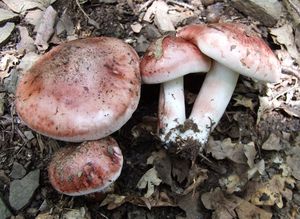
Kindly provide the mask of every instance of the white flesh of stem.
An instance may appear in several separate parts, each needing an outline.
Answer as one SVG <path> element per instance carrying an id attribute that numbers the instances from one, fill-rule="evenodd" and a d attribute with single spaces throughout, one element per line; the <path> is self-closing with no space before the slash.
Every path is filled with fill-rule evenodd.
<path id="1" fill-rule="evenodd" d="M 179 77 L 179 78 L 163 83 L 160 88 L 159 107 L 159 127 L 161 131 L 161 141 L 166 142 L 165 136 L 173 129 L 179 125 L 184 123 L 186 119 L 185 110 L 185 103 L 184 92 L 183 77 Z"/>
<path id="2" fill-rule="evenodd" d="M 195 140 L 202 144 L 206 143 L 209 135 L 211 131 L 215 128 L 225 111 L 234 91 L 238 78 L 239 74 L 231 70 L 218 62 L 214 62 L 214 63 L 211 69 L 207 74 L 200 91 L 197 97 L 195 102 L 189 119 L 193 121 L 198 126 L 199 132 L 193 130 L 189 130 L 185 132 L 183 138 L 186 139 L 190 138 Z"/>

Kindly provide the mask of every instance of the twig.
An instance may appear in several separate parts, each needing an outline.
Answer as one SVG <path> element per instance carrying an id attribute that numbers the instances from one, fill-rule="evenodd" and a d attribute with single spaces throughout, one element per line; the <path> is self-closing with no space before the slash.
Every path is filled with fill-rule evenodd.
<path id="1" fill-rule="evenodd" d="M 167 0 L 168 3 L 172 3 L 178 5 L 182 7 L 192 9 L 190 10 L 194 10 L 196 9 L 192 6 L 188 4 L 183 2 L 179 2 L 175 0 Z"/>
<path id="2" fill-rule="evenodd" d="M 13 141 L 14 134 L 15 130 L 14 121 L 14 117 L 13 113 L 14 105 L 12 104 L 10 108 L 10 111 L 11 115 L 10 115 L 12 119 L 11 124 L 11 130 L 10 143 L 14 142 Z"/>
<path id="3" fill-rule="evenodd" d="M 143 11 L 143 10 L 149 6 L 149 5 L 153 3 L 154 0 L 148 0 L 148 1 L 142 4 L 138 11 L 139 12 Z"/>
<path id="4" fill-rule="evenodd" d="M 88 14 L 84 11 L 79 2 L 79 0 L 75 0 L 77 5 L 80 10 L 88 20 L 88 23 L 92 25 L 97 28 L 99 28 L 99 26 L 97 22 L 90 18 Z"/>
<path id="5" fill-rule="evenodd" d="M 282 67 L 282 73 L 285 74 L 294 76 L 298 78 L 299 80 L 300 78 L 300 71 L 291 67 L 283 66 Z"/>

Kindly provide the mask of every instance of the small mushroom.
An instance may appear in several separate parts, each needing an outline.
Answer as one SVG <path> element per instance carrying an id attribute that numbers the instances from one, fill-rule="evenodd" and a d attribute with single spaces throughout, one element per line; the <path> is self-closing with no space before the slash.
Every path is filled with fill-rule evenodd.
<path id="1" fill-rule="evenodd" d="M 147 84 L 153 84 L 162 83 L 160 88 L 159 107 L 159 125 L 160 137 L 163 142 L 167 143 L 171 140 L 167 137 L 175 130 L 177 126 L 182 125 L 186 119 L 184 93 L 183 76 L 190 73 L 205 72 L 209 70 L 211 63 L 210 59 L 201 53 L 197 47 L 183 39 L 172 36 L 165 36 L 160 38 L 151 44 L 147 50 L 141 61 L 140 67 L 143 82 Z"/>
<path id="2" fill-rule="evenodd" d="M 66 141 L 77 142 L 99 139 L 109 135 L 117 130 L 127 122 L 137 107 L 139 100 L 141 82 L 139 68 L 139 57 L 132 47 L 120 40 L 115 38 L 105 37 L 96 37 L 71 41 L 66 43 L 61 44 L 42 56 L 21 78 L 18 84 L 16 92 L 16 110 L 20 118 L 32 129 L 40 133 L 53 138 Z"/>
<path id="3" fill-rule="evenodd" d="M 201 52 L 214 60 L 213 66 L 207 75 L 197 98 L 195 102 L 190 116 L 186 123 L 192 123 L 194 128 L 185 130 L 181 133 L 176 133 L 178 141 L 196 141 L 202 145 L 206 142 L 210 133 L 218 123 L 222 116 L 230 100 L 238 79 L 238 73 L 261 81 L 270 82 L 278 82 L 281 74 L 281 67 L 280 63 L 272 51 L 268 46 L 260 37 L 256 36 L 244 26 L 240 24 L 230 23 L 215 23 L 217 24 L 199 25 L 188 25 L 178 32 L 177 36 L 181 37 L 198 46 Z"/>
<path id="4" fill-rule="evenodd" d="M 120 149 L 116 141 L 111 137 L 107 137 L 100 140 L 85 142 L 74 148 L 74 145 L 62 148 L 54 154 L 48 168 L 48 173 L 51 184 L 56 190 L 64 194 L 72 196 L 76 196 L 103 191 L 118 178 L 121 172 L 123 161 L 123 157 Z"/>

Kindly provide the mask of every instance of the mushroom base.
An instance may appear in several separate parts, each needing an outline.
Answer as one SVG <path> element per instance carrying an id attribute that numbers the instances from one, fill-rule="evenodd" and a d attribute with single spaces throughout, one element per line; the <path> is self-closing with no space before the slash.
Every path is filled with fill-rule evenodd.
<path id="1" fill-rule="evenodd" d="M 165 134 L 160 136 L 162 142 L 165 142 L 165 148 L 169 150 L 172 154 L 176 154 L 181 157 L 193 160 L 197 157 L 197 155 L 203 151 L 204 146 L 207 141 L 209 133 L 211 132 L 211 128 L 213 125 L 206 127 L 206 130 L 200 130 L 195 122 L 191 119 L 187 119 L 184 123 L 170 130 Z"/>

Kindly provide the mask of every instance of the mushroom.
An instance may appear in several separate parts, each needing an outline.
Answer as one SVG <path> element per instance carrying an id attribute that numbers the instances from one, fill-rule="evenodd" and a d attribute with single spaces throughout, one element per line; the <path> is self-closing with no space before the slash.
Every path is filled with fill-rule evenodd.
<path id="1" fill-rule="evenodd" d="M 272 82 L 276 82 L 280 79 L 281 71 L 280 63 L 272 51 L 263 40 L 249 31 L 242 24 L 228 23 L 215 23 L 217 24 L 199 25 L 188 25 L 178 32 L 177 36 L 185 39 L 194 44 L 206 55 L 214 60 L 211 70 L 207 74 L 193 107 L 192 111 L 186 123 L 191 125 L 186 127 L 195 127 L 192 129 L 187 129 L 180 132 L 174 133 L 177 142 L 184 142 L 188 144 L 195 141 L 203 145 L 207 140 L 210 133 L 216 126 L 223 114 L 230 100 L 238 79 L 238 73 L 261 81 Z"/>
<path id="2" fill-rule="evenodd" d="M 162 83 L 160 88 L 159 107 L 159 128 L 161 140 L 165 143 L 172 141 L 169 137 L 176 128 L 184 123 L 186 119 L 183 86 L 183 76 L 190 73 L 202 72 L 206 72 L 209 70 L 211 63 L 210 59 L 201 53 L 198 48 L 184 39 L 169 35 L 161 38 L 150 44 L 150 45 L 142 59 L 140 64 L 142 79 L 143 82 L 147 84 L 153 84 Z"/>
<path id="3" fill-rule="evenodd" d="M 51 161 L 48 168 L 48 173 L 51 184 L 56 190 L 64 194 L 72 196 L 76 196 L 103 191 L 117 179 L 121 172 L 123 161 L 123 157 L 120 149 L 116 141 L 111 137 L 107 137 L 100 140 L 85 142 L 74 148 L 74 145 L 62 148 L 56 152 Z"/>
<path id="4" fill-rule="evenodd" d="M 127 122 L 137 107 L 140 95 L 140 88 L 141 82 L 139 68 L 139 57 L 132 47 L 120 40 L 115 38 L 105 37 L 96 37 L 76 40 L 61 44 L 42 56 L 21 78 L 18 84 L 16 92 L 16 110 L 20 118 L 32 129 L 40 133 L 53 138 L 66 141 L 77 142 L 99 139 L 109 135 L 117 130 Z"/>

